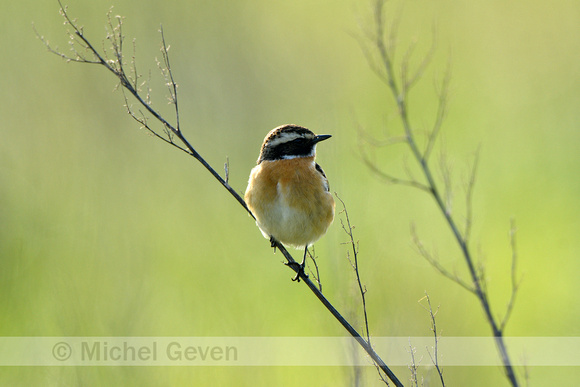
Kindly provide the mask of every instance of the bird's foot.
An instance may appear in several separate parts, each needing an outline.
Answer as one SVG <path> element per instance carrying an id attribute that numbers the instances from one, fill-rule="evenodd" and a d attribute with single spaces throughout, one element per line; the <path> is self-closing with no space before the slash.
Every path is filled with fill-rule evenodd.
<path id="1" fill-rule="evenodd" d="M 308 278 L 308 275 L 304 272 L 305 266 L 305 261 L 300 264 L 298 262 L 294 261 L 293 262 L 289 262 L 285 263 L 286 265 L 291 267 L 297 272 L 296 276 L 291 280 L 293 281 L 300 282 L 300 278 L 301 274 L 303 277 Z"/>

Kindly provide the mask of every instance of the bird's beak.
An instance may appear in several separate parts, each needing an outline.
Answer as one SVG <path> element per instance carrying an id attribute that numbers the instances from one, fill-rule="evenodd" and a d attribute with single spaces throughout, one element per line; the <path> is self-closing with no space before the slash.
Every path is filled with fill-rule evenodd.
<path id="1" fill-rule="evenodd" d="M 317 143 L 327 139 L 331 137 L 331 135 L 317 135 L 314 139 L 314 143 Z"/>

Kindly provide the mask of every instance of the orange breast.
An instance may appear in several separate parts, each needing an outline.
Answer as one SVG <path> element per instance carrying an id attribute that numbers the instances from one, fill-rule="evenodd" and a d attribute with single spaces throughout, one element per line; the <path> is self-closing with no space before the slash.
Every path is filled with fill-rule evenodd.
<path id="1" fill-rule="evenodd" d="M 332 196 L 325 188 L 325 178 L 316 170 L 313 157 L 271 161 L 264 161 L 254 168 L 251 173 L 245 199 L 252 212 L 256 217 L 258 225 L 266 237 L 272 236 L 283 243 L 298 247 L 302 247 L 312 244 L 324 234 L 334 218 L 334 200 Z"/>

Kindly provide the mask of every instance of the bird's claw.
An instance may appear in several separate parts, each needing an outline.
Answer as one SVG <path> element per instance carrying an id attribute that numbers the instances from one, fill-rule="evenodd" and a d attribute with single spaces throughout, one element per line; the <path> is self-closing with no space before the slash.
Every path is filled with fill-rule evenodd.
<path id="1" fill-rule="evenodd" d="M 304 270 L 305 266 L 305 262 L 304 261 L 301 265 L 295 261 L 291 262 L 288 262 L 284 264 L 291 267 L 295 270 L 297 271 L 296 277 L 292 278 L 292 281 L 300 282 L 300 276 L 303 274 L 304 278 L 308 278 L 308 276 L 305 272 Z"/>

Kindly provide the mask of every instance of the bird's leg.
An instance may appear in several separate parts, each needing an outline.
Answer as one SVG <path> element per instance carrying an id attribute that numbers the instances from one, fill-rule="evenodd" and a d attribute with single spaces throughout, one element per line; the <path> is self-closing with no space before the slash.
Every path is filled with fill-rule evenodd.
<path id="1" fill-rule="evenodd" d="M 298 265 L 295 261 L 295 264 L 299 266 L 298 269 L 296 276 L 291 280 L 299 282 L 300 280 L 300 276 L 301 274 L 305 276 L 305 277 L 309 277 L 305 273 L 304 271 L 307 254 L 308 250 L 306 245 L 304 252 L 304 256 L 301 264 Z"/>
<path id="2" fill-rule="evenodd" d="M 271 247 L 274 248 L 274 252 L 276 252 L 276 243 L 277 243 L 276 239 L 272 236 L 270 236 L 270 239 Z"/>

